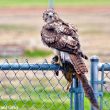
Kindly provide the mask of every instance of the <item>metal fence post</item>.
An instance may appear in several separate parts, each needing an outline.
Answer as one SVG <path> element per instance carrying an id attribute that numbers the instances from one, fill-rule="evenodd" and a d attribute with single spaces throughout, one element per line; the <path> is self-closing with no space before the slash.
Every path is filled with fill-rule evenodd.
<path id="1" fill-rule="evenodd" d="M 73 97 L 73 87 L 74 79 L 72 85 L 71 83 L 70 94 L 70 110 L 73 110 L 73 106 L 74 102 Z"/>
<path id="2" fill-rule="evenodd" d="M 93 88 L 96 99 L 98 100 L 98 70 L 99 58 L 97 56 L 93 56 L 93 58 L 92 56 L 90 60 L 91 62 L 91 66 L 90 70 L 91 78 L 91 84 Z M 92 106 L 91 106 L 91 110 L 97 110 Z"/>
<path id="3" fill-rule="evenodd" d="M 54 6 L 54 0 L 48 0 L 48 5 L 50 9 L 52 8 L 53 10 Z"/>
<path id="4" fill-rule="evenodd" d="M 79 80 L 79 110 L 84 110 L 84 91 L 82 85 L 82 84 Z"/>
<path id="5" fill-rule="evenodd" d="M 73 93 L 74 93 L 74 103 L 73 102 L 73 98 L 72 100 L 73 96 L 72 98 L 70 97 L 70 101 L 71 103 L 70 104 L 74 104 L 74 109 L 75 110 L 84 110 L 84 93 L 81 82 L 76 78 L 73 78 L 73 83 L 71 88 L 71 97 Z M 70 106 L 70 110 L 73 110 L 73 106 L 71 105 Z"/>

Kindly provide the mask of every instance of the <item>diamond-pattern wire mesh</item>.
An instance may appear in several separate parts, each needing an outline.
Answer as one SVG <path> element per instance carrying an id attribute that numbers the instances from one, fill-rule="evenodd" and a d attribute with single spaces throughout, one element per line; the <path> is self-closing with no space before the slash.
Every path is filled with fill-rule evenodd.
<path id="1" fill-rule="evenodd" d="M 0 110 L 5 110 L 3 109 L 10 110 L 57 110 L 55 109 L 62 110 L 69 110 L 70 108 L 70 93 L 66 91 L 66 87 L 67 83 L 65 79 L 62 74 L 61 72 L 59 75 L 60 76 L 56 76 L 53 71 L 46 71 L 40 70 L 42 71 L 36 70 L 15 70 L 11 70 L 11 65 L 7 61 L 1 65 L 7 64 L 10 65 L 10 70 L 2 70 L 2 66 L 0 69 Z M 18 65 L 20 65 L 17 60 Z M 29 66 L 29 64 L 27 61 L 26 64 L 27 62 Z"/>
<path id="2" fill-rule="evenodd" d="M 102 81 L 104 81 L 106 83 L 102 84 L 103 87 L 102 87 L 102 90 L 101 91 L 103 92 L 103 96 L 102 96 L 101 101 L 103 102 L 101 103 L 102 105 L 101 105 L 103 109 L 103 110 L 110 110 L 110 71 L 105 71 L 104 67 L 101 72 L 101 77 L 100 78 L 102 78 Z M 109 66 L 110 69 L 110 65 L 106 63 Z M 103 78 L 102 77 L 103 77 Z M 101 80 L 101 79 L 100 79 Z"/>

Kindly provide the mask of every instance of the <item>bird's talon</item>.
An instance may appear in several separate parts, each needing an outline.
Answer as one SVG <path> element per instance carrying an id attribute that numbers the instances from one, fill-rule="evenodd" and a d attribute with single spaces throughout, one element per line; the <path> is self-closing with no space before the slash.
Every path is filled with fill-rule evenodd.
<path id="1" fill-rule="evenodd" d="M 58 56 L 57 55 L 53 57 L 51 63 L 54 64 L 58 64 Z"/>

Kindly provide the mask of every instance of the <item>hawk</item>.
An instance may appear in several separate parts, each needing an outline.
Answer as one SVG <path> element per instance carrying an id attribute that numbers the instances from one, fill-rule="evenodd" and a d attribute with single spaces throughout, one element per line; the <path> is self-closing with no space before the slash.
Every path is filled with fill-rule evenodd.
<path id="1" fill-rule="evenodd" d="M 87 79 L 85 75 L 88 71 L 88 70 L 82 58 L 87 59 L 89 58 L 81 51 L 80 41 L 79 43 L 78 35 L 78 31 L 74 26 L 69 24 L 69 23 L 64 22 L 63 20 L 59 18 L 58 14 L 52 9 L 48 9 L 50 10 L 46 10 L 43 14 L 43 20 L 44 20 L 46 24 L 42 27 L 41 34 L 41 38 L 44 44 L 53 49 L 55 49 L 57 54 L 56 55 L 53 59 L 54 64 L 55 63 L 59 63 L 60 65 L 65 67 L 65 69 L 63 72 L 64 75 L 66 79 L 69 83 L 67 87 L 68 90 L 72 82 L 72 78 L 76 75 L 77 78 L 81 81 L 86 95 L 92 104 L 92 105 L 98 109 L 99 109 L 99 107 L 96 99 L 92 88 L 89 84 Z M 58 71 L 55 71 L 57 75 L 58 75 Z M 67 71 L 65 70 L 68 69 Z"/>

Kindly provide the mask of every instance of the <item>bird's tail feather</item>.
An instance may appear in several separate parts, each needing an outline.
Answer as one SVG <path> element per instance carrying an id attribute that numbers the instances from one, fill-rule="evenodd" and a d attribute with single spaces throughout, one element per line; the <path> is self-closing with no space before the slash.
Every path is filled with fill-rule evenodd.
<path id="1" fill-rule="evenodd" d="M 77 74 L 80 74 L 88 72 L 88 70 L 82 58 L 81 57 L 81 56 L 70 54 L 70 57 L 72 64 L 73 65 L 75 70 Z"/>
<path id="2" fill-rule="evenodd" d="M 77 74 L 78 79 L 82 82 L 82 85 L 84 89 L 86 97 L 87 96 L 91 103 L 96 109 L 97 107 L 97 110 L 99 110 L 99 106 L 94 94 L 92 87 L 90 86 L 86 77 L 84 74 Z"/>

